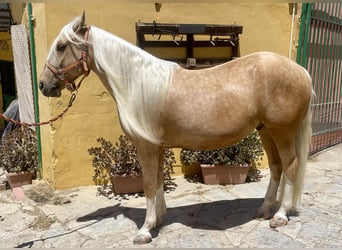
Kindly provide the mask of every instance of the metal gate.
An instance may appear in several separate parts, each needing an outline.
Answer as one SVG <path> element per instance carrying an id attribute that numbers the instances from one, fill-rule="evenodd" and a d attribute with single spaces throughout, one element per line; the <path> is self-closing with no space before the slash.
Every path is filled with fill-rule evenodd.
<path id="1" fill-rule="evenodd" d="M 335 3 L 315 3 L 303 4 L 301 18 L 301 24 L 298 45 L 297 62 L 306 68 L 312 77 L 313 85 L 316 95 L 312 102 L 313 118 L 313 135 L 310 150 L 311 155 L 312 154 L 326 148 L 342 142 L 342 2 Z"/>

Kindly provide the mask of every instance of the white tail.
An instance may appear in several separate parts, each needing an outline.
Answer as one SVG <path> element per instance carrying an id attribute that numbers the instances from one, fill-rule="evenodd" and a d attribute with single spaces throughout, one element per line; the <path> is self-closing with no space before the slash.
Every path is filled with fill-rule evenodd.
<path id="1" fill-rule="evenodd" d="M 299 162 L 293 192 L 293 205 L 295 206 L 300 203 L 301 195 L 304 183 L 304 178 L 306 165 L 308 157 L 310 144 L 312 135 L 312 112 L 310 106 L 309 107 L 300 127 L 299 131 L 296 137 L 296 152 Z"/>

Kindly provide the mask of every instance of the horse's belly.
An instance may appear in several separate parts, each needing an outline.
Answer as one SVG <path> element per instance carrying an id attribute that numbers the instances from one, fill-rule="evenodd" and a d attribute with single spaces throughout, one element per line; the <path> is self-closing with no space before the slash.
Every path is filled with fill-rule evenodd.
<path id="1" fill-rule="evenodd" d="M 206 125 L 189 127 L 189 126 L 184 127 L 172 126 L 165 127 L 163 139 L 162 140 L 166 146 L 173 147 L 189 148 L 198 149 L 215 149 L 220 148 L 236 143 L 242 139 L 250 133 L 256 126 L 254 122 L 250 123 L 246 123 L 238 127 L 234 127 L 233 125 L 218 123 L 214 125 L 215 121 L 207 121 L 210 126 Z"/>
<path id="2" fill-rule="evenodd" d="M 225 98 L 221 92 L 220 98 L 212 98 L 210 102 L 194 98 L 179 100 L 169 105 L 170 109 L 165 109 L 163 113 L 163 118 L 161 136 L 163 141 L 170 146 L 174 147 L 199 148 L 207 149 L 212 148 L 221 148 L 238 141 L 249 134 L 259 123 L 257 108 L 256 104 L 252 101 L 247 101 L 253 98 L 240 97 L 240 98 L 230 96 Z M 238 99 L 241 101 L 236 101 Z"/>

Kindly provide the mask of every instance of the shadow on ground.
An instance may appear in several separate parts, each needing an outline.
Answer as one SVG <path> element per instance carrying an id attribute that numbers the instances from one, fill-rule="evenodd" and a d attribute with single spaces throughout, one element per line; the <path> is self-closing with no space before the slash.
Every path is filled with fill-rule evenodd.
<path id="1" fill-rule="evenodd" d="M 261 198 L 250 198 L 246 199 L 224 200 L 205 203 L 193 204 L 184 206 L 172 207 L 167 209 L 167 213 L 163 217 L 163 223 L 159 228 L 155 229 L 153 234 L 158 234 L 160 229 L 173 223 L 179 223 L 192 228 L 211 230 L 223 230 L 241 225 L 253 220 L 256 212 L 262 203 L 263 199 Z M 117 216 L 122 214 L 126 217 L 135 222 L 138 228 L 141 228 L 143 224 L 146 210 L 142 208 L 127 207 L 119 205 L 99 209 L 93 212 L 78 218 L 77 221 L 82 222 L 96 220 L 102 220 L 108 218 L 116 218 Z"/>

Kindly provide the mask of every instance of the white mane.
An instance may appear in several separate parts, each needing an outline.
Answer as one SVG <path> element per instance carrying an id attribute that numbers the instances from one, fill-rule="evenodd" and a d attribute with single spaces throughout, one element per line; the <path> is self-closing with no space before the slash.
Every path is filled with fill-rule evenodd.
<path id="1" fill-rule="evenodd" d="M 94 51 L 95 64 L 98 70 L 104 74 L 117 104 L 120 120 L 124 130 L 133 137 L 137 136 L 156 144 L 162 143 L 157 137 L 158 131 L 158 125 L 161 109 L 167 94 L 168 87 L 174 68 L 179 67 L 178 64 L 159 59 L 146 52 L 124 40 L 110 33 L 96 27 L 92 26 L 89 35 L 89 43 L 92 44 Z M 74 21 L 64 27 L 62 31 L 67 38 L 75 42 L 75 34 L 72 28 L 74 23 Z M 75 43 L 79 43 L 85 42 L 77 39 Z"/>

